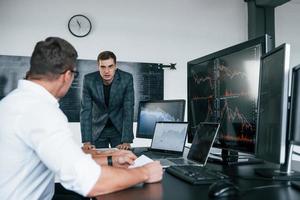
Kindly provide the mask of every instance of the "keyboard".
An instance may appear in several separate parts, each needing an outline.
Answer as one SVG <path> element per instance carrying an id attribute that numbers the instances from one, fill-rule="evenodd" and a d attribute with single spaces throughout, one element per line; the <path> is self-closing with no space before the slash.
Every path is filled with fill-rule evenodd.
<path id="1" fill-rule="evenodd" d="M 209 170 L 203 167 L 199 166 L 171 166 L 165 170 L 167 171 L 167 172 L 182 180 L 192 184 L 209 184 L 214 182 L 218 180 L 226 179 L 229 177 L 217 171 Z"/>

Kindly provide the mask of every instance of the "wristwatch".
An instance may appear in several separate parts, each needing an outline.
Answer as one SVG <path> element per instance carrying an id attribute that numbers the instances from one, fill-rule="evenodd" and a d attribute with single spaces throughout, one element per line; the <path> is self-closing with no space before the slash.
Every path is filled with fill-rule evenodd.
<path id="1" fill-rule="evenodd" d="M 108 156 L 107 159 L 108 166 L 113 166 L 112 156 Z"/>

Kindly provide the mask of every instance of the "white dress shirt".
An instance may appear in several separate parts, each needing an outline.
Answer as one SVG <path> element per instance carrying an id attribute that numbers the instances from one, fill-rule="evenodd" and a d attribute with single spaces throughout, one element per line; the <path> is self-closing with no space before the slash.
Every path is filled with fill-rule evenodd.
<path id="1" fill-rule="evenodd" d="M 64 187 L 85 196 L 92 189 L 101 173 L 101 167 L 92 160 L 91 156 L 83 153 L 80 147 L 73 139 L 66 116 L 63 113 L 59 108 L 58 100 L 43 87 L 33 82 L 25 80 L 20 80 L 16 89 L 0 101 L 0 199 L 28 199 L 32 200 L 37 199 L 51 199 L 54 192 L 54 177 L 56 176 Z"/>

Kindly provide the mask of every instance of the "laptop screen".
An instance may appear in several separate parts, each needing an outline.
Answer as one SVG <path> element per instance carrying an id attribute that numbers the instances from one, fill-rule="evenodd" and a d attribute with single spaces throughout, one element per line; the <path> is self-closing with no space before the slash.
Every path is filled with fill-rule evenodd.
<path id="1" fill-rule="evenodd" d="M 183 152 L 187 133 L 188 122 L 157 122 L 155 126 L 154 133 L 151 146 L 151 149 L 168 151 L 179 152 Z"/>
<path id="2" fill-rule="evenodd" d="M 209 155 L 210 150 L 213 144 L 219 129 L 220 125 L 219 123 L 201 123 L 197 128 L 195 132 L 195 134 L 190 150 L 188 154 L 188 159 L 193 160 L 200 163 L 201 164 L 205 165 Z"/>

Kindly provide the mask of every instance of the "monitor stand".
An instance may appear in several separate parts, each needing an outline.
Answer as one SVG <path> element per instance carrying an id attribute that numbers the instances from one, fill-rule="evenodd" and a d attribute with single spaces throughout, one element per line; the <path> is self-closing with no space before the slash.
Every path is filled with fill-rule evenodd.
<path id="1" fill-rule="evenodd" d="M 295 171 L 287 171 L 280 169 L 275 170 L 277 169 L 263 168 L 259 168 L 261 169 L 255 169 L 255 173 L 260 176 L 262 177 L 269 178 L 273 180 L 288 180 L 293 181 L 291 180 L 296 180 L 300 181 L 300 173 Z"/>
<path id="2" fill-rule="evenodd" d="M 234 151 L 230 151 L 228 150 L 222 149 L 222 153 L 220 157 L 219 155 L 219 158 L 214 158 L 210 157 L 208 158 L 208 162 L 224 165 L 241 165 L 258 164 L 263 163 L 263 161 L 259 159 L 254 158 L 250 155 L 239 155 L 238 152 Z"/>
<path id="3" fill-rule="evenodd" d="M 296 181 L 300 180 L 300 172 L 298 172 L 291 170 L 292 155 L 294 146 L 292 142 L 291 144 L 290 142 L 289 147 L 287 151 L 286 150 L 285 163 L 281 165 L 279 169 L 265 168 L 261 168 L 255 169 L 255 173 L 260 176 L 262 177 L 269 178 L 273 180 L 290 180 L 290 181 L 294 180 Z"/>

